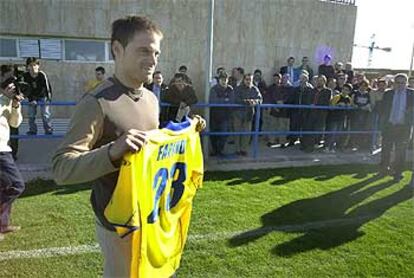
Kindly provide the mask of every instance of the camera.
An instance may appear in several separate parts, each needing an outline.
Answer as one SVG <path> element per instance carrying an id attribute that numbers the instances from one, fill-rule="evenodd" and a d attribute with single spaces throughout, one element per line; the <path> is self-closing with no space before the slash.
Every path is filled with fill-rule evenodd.
<path id="1" fill-rule="evenodd" d="M 3 89 L 7 88 L 9 85 L 13 83 L 14 84 L 16 89 L 15 92 L 15 97 L 19 96 L 21 98 L 26 96 L 30 87 L 28 83 L 21 81 L 19 81 L 17 77 L 13 76 L 11 76 L 2 82 L 0 86 Z"/>

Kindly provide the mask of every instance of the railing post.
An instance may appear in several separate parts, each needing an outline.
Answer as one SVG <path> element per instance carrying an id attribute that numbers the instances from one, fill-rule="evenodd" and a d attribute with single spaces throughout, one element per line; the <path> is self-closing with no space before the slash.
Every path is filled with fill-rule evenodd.
<path id="1" fill-rule="evenodd" d="M 378 132 L 379 114 L 376 112 L 371 112 L 373 113 L 372 130 L 371 146 L 371 150 L 374 151 L 374 147 L 377 141 L 378 136 Z"/>
<path id="2" fill-rule="evenodd" d="M 259 138 L 260 122 L 261 106 L 259 103 L 256 107 L 255 122 L 254 126 L 255 126 L 253 137 L 253 158 L 256 159 L 258 155 L 258 146 Z"/>

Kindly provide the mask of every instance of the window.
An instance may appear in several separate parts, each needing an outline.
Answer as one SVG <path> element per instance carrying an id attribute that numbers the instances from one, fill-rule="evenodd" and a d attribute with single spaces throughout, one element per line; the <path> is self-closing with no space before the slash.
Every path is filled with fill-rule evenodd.
<path id="1" fill-rule="evenodd" d="M 27 57 L 35 57 L 40 58 L 40 54 L 39 41 L 38 39 L 19 39 L 19 45 L 20 57 L 24 58 Z"/>
<path id="2" fill-rule="evenodd" d="M 12 57 L 18 57 L 17 48 L 16 39 L 0 38 L 0 57 L 5 57 L 9 58 Z"/>
<path id="3" fill-rule="evenodd" d="M 92 41 L 80 40 L 64 40 L 65 45 L 64 56 L 65 60 L 88 61 L 105 61 L 105 42 Z"/>
<path id="4" fill-rule="evenodd" d="M 40 39 L 40 48 L 41 58 L 44 59 L 53 59 L 58 60 L 62 59 L 62 54 L 61 56 L 62 50 L 62 45 L 61 40 L 57 39 Z"/>

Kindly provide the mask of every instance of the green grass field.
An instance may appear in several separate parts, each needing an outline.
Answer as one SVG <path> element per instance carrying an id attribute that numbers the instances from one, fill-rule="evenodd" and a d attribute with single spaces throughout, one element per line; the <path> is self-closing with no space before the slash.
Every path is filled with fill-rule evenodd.
<path id="1" fill-rule="evenodd" d="M 406 170 L 403 181 L 394 184 L 391 177 L 375 177 L 375 166 L 359 165 L 312 167 L 219 173 L 207 173 L 203 187 L 196 196 L 190 232 L 178 277 L 414 277 L 414 239 L 413 188 L 409 183 L 412 173 Z M 69 186 L 57 186 L 51 181 L 35 181 L 29 184 L 24 196 L 17 201 L 13 213 L 13 222 L 23 227 L 20 232 L 8 236 L 0 244 L 0 277 L 99 277 L 102 273 L 102 259 L 99 252 L 76 253 L 71 255 L 33 258 L 4 258 L 12 251 L 26 251 L 56 247 L 95 246 L 94 219 L 89 202 L 90 189 L 85 185 Z"/>

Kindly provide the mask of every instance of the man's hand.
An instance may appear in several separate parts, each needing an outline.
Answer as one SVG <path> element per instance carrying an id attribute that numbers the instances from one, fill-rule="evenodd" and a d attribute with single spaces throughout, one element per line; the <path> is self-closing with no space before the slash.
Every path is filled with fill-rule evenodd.
<path id="1" fill-rule="evenodd" d="M 202 117 L 198 115 L 194 115 L 193 120 L 196 120 L 197 121 L 196 126 L 196 131 L 199 132 L 200 132 L 206 128 L 206 122 Z"/>
<path id="2" fill-rule="evenodd" d="M 141 150 L 143 146 L 147 143 L 147 137 L 145 132 L 134 129 L 130 129 L 120 137 L 113 143 L 109 149 L 109 155 L 112 162 L 114 162 L 120 159 L 128 152 L 137 152 Z"/>

